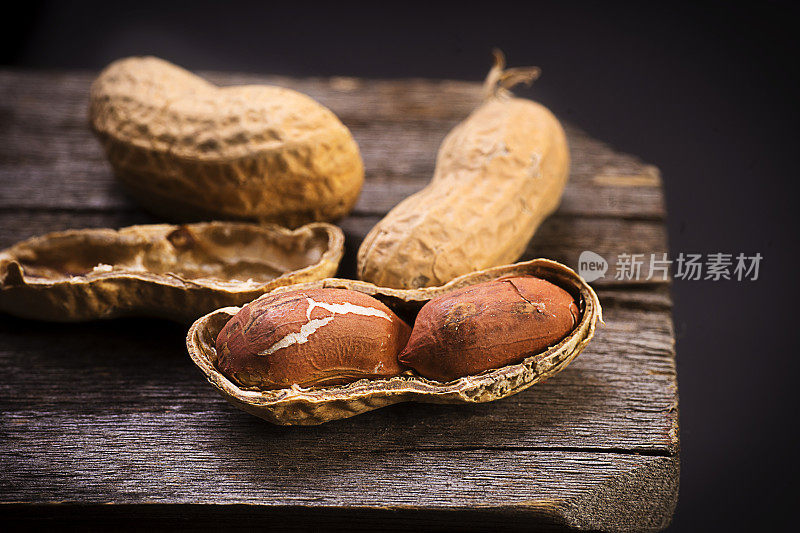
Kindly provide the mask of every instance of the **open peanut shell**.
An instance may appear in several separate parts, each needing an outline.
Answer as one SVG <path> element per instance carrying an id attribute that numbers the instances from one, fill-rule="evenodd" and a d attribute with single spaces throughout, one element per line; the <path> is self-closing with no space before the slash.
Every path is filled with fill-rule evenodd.
<path id="1" fill-rule="evenodd" d="M 162 317 L 187 322 L 222 306 L 242 305 L 279 286 L 322 279 L 334 275 L 343 254 L 344 236 L 338 227 L 325 223 L 313 223 L 291 231 L 278 226 L 223 222 L 209 222 L 183 225 L 160 224 L 131 226 L 117 230 L 107 229 L 68 230 L 28 239 L 0 252 L 0 310 L 25 318 L 58 321 L 77 321 L 133 315 Z"/>
<path id="2" fill-rule="evenodd" d="M 406 401 L 437 403 L 472 403 L 493 401 L 512 395 L 563 370 L 583 349 L 593 336 L 598 320 L 602 320 L 602 312 L 596 293 L 578 274 L 562 264 L 544 258 L 497 267 L 461 276 L 440 287 L 416 289 L 395 289 L 379 287 L 367 282 L 333 278 L 279 289 L 271 292 L 325 287 L 344 288 L 368 294 L 380 300 L 411 324 L 420 308 L 430 299 L 452 290 L 510 275 L 533 275 L 547 280 L 569 291 L 579 304 L 581 315 L 579 323 L 564 339 L 544 352 L 528 357 L 520 363 L 442 383 L 423 378 L 411 371 L 386 379 L 364 379 L 350 384 L 325 388 L 290 388 L 264 391 L 243 388 L 231 381 L 217 369 L 216 338 L 226 322 L 239 311 L 239 307 L 228 307 L 216 310 L 200 318 L 191 326 L 187 338 L 187 346 L 190 356 L 212 385 L 236 407 L 276 424 L 291 425 L 313 425 L 344 418 L 389 405 Z"/>

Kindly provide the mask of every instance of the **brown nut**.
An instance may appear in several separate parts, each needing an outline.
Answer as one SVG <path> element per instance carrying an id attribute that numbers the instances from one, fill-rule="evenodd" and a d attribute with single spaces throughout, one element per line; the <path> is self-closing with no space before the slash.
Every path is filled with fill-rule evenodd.
<path id="1" fill-rule="evenodd" d="M 219 370 L 243 386 L 264 389 L 286 388 L 295 385 L 303 387 L 340 385 L 366 378 L 383 378 L 397 375 L 402 371 L 396 356 L 407 342 L 411 328 L 381 302 L 363 293 L 343 289 L 323 288 L 285 292 L 260 299 L 244 307 L 223 328 L 216 340 Z"/>
<path id="2" fill-rule="evenodd" d="M 545 280 L 530 276 L 516 276 L 503 278 L 456 290 L 433 299 L 423 306 L 418 315 L 409 341 L 399 358 L 400 362 L 412 368 L 425 378 L 445 382 L 519 362 L 527 357 L 544 351 L 564 338 L 578 324 L 580 312 L 572 296 L 565 290 Z"/>

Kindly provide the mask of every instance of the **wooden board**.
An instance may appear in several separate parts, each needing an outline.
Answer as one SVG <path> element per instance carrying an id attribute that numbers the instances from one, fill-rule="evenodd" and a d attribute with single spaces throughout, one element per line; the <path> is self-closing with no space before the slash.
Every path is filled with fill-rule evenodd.
<path id="1" fill-rule="evenodd" d="M 582 355 L 561 375 L 506 400 L 476 406 L 399 405 L 314 428 L 278 428 L 232 408 L 209 387 L 184 350 L 185 327 L 155 320 L 129 319 L 78 325 L 53 325 L 0 316 L 0 362 L 5 371 L 0 388 L 0 508 L 9 518 L 89 525 L 113 522 L 117 528 L 150 523 L 215 527 L 231 522 L 307 529 L 319 524 L 344 529 L 429 527 L 460 530 L 553 528 L 558 529 L 656 530 L 668 525 L 677 499 L 679 450 L 674 342 L 668 281 L 620 281 L 613 279 L 618 253 L 666 253 L 665 209 L 659 170 L 568 127 L 572 159 L 571 178 L 559 211 L 544 224 L 529 246 L 526 257 L 549 257 L 575 267 L 581 250 L 593 250 L 609 260 L 610 274 L 595 283 L 607 321 Z M 88 87 L 95 74 L 0 71 L 0 248 L 42 232 L 81 227 L 113 227 L 158 221 L 121 193 L 86 122 Z M 480 101 L 480 85 L 466 82 L 417 80 L 297 79 L 209 74 L 217 83 L 271 83 L 299 89 L 328 106 L 351 128 L 365 159 L 368 179 L 354 213 L 340 223 L 347 235 L 347 253 L 339 274 L 350 278 L 355 272 L 355 251 L 366 233 L 393 205 L 427 184 L 440 140 Z"/>

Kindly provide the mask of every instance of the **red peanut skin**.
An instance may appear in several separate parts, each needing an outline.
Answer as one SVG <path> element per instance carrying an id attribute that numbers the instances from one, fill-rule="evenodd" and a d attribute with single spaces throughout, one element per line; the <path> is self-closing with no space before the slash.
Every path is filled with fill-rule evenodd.
<path id="1" fill-rule="evenodd" d="M 216 347 L 220 371 L 244 386 L 265 389 L 287 388 L 295 384 L 305 387 L 341 385 L 364 378 L 380 378 L 398 375 L 402 370 L 396 357 L 408 340 L 411 328 L 380 301 L 362 293 L 345 289 L 323 288 L 318 289 L 291 291 L 260 299 L 242 308 L 224 327 L 217 338 Z M 389 319 L 376 316 L 366 316 L 349 312 L 345 314 L 314 306 L 309 317 L 307 313 L 310 306 L 309 299 L 327 304 L 351 304 L 380 311 L 388 315 Z M 288 335 L 302 333 L 302 327 L 311 321 L 334 317 L 307 336 L 307 342 L 290 344 L 269 354 L 263 353 Z"/>
<path id="2" fill-rule="evenodd" d="M 532 276 L 515 276 L 502 278 L 457 290 L 429 301 L 419 312 L 409 341 L 399 358 L 401 363 L 412 368 L 423 377 L 443 382 L 520 362 L 528 356 L 544 351 L 564 338 L 578 323 L 580 312 L 573 298 L 568 292 L 549 282 Z"/>

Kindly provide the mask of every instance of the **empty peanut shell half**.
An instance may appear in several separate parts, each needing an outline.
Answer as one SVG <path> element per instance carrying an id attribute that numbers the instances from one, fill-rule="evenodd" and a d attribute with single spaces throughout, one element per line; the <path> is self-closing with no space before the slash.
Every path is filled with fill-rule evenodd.
<path id="1" fill-rule="evenodd" d="M 154 316 L 189 322 L 218 307 L 244 304 L 280 286 L 322 279 L 334 275 L 343 254 L 344 236 L 338 227 L 325 223 L 312 223 L 292 231 L 276 226 L 243 223 L 209 222 L 176 226 L 164 224 L 130 226 L 119 230 L 105 229 L 68 230 L 28 239 L 0 252 L 0 310 L 25 318 L 67 322 L 126 316 Z"/>
<path id="2" fill-rule="evenodd" d="M 313 425 L 344 418 L 396 403 L 407 401 L 438 403 L 471 403 L 492 401 L 512 395 L 561 371 L 581 352 L 591 339 L 602 313 L 597 295 L 587 283 L 571 269 L 559 263 L 544 259 L 530 261 L 492 268 L 458 277 L 443 286 L 417 289 L 396 289 L 379 287 L 367 282 L 341 279 L 328 279 L 273 290 L 271 296 L 287 290 L 326 288 L 342 288 L 362 292 L 380 300 L 408 323 L 412 324 L 421 307 L 429 300 L 469 286 L 509 276 L 535 276 L 553 283 L 573 296 L 579 308 L 579 316 L 575 328 L 556 344 L 517 363 L 444 382 L 427 379 L 412 371 L 390 378 L 364 379 L 345 385 L 316 388 L 292 387 L 274 390 L 262 390 L 237 385 L 220 372 L 217 365 L 216 339 L 223 327 L 241 308 L 235 307 L 218 309 L 197 320 L 191 327 L 187 339 L 187 346 L 190 356 L 212 385 L 236 407 L 276 424 L 293 425 Z"/>

